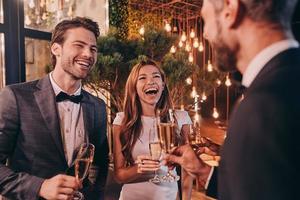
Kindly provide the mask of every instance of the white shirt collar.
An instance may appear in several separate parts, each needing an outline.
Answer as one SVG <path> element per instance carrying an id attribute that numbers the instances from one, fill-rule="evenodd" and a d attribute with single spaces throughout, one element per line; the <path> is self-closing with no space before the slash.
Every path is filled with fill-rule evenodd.
<path id="1" fill-rule="evenodd" d="M 243 75 L 242 83 L 245 87 L 249 87 L 255 78 L 262 69 L 273 57 L 286 50 L 291 48 L 295 48 L 299 47 L 299 43 L 295 40 L 291 39 L 287 40 L 283 40 L 272 44 L 264 49 L 253 58 L 248 66 L 245 71 Z"/>
<path id="2" fill-rule="evenodd" d="M 52 76 L 52 72 L 53 73 L 52 71 L 49 75 L 51 84 L 53 88 L 55 95 L 57 95 L 62 91 L 66 93 L 67 93 L 67 92 L 60 88 L 56 82 L 54 80 Z M 80 87 L 72 94 L 70 95 L 80 95 L 81 93 L 81 89 L 82 87 L 80 83 Z"/>

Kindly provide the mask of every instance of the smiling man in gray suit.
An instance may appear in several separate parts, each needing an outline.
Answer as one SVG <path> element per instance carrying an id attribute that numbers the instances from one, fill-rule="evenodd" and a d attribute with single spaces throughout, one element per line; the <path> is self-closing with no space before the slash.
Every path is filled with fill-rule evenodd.
<path id="1" fill-rule="evenodd" d="M 96 40 L 99 35 L 99 28 L 97 23 L 89 19 L 78 17 L 71 20 L 64 20 L 56 26 L 52 35 L 51 50 L 52 62 L 54 69 L 50 74 L 40 80 L 8 86 L 0 92 L 0 194 L 7 198 L 15 200 L 52 199 L 70 199 L 74 191 L 80 188 L 87 199 L 103 199 L 103 190 L 107 175 L 108 159 L 108 148 L 106 134 L 106 116 L 105 103 L 82 89 L 81 82 L 88 74 L 97 59 L 97 51 Z M 89 175 L 82 185 L 71 175 L 67 175 L 66 171 L 71 171 L 74 158 L 73 152 L 82 142 L 89 142 L 95 145 L 95 155 Z"/>

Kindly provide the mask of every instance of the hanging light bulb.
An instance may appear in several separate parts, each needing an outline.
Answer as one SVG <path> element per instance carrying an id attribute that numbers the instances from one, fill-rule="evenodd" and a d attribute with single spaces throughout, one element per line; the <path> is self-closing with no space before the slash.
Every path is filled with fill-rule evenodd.
<path id="1" fill-rule="evenodd" d="M 192 79 L 193 78 L 189 77 L 186 79 L 186 83 L 189 85 L 193 84 L 192 83 Z"/>
<path id="2" fill-rule="evenodd" d="M 220 81 L 222 80 L 217 79 L 216 82 L 218 86 L 220 86 L 222 82 Z"/>
<path id="3" fill-rule="evenodd" d="M 140 29 L 139 28 L 139 33 L 140 35 L 144 35 L 145 31 L 145 29 L 143 25 L 142 25 Z"/>
<path id="4" fill-rule="evenodd" d="M 191 47 L 189 43 L 186 43 L 185 51 L 186 50 L 188 52 L 192 51 L 191 50 Z"/>
<path id="5" fill-rule="evenodd" d="M 40 7 L 44 7 L 45 5 L 45 0 L 41 0 L 40 5 Z"/>
<path id="6" fill-rule="evenodd" d="M 194 60 L 192 53 L 189 53 L 189 54 L 188 60 L 191 64 Z"/>
<path id="7" fill-rule="evenodd" d="M 70 17 L 74 16 L 73 15 L 73 13 L 72 6 L 70 6 L 68 10 L 67 16 L 68 15 Z"/>
<path id="8" fill-rule="evenodd" d="M 195 32 L 193 28 L 190 33 L 190 37 L 193 38 L 195 37 Z"/>
<path id="9" fill-rule="evenodd" d="M 46 20 L 47 18 L 47 13 L 45 11 L 42 15 L 42 20 Z"/>
<path id="10" fill-rule="evenodd" d="M 200 47 L 199 46 L 199 43 L 198 38 L 195 38 L 193 43 L 193 47 L 196 48 Z"/>
<path id="11" fill-rule="evenodd" d="M 28 6 L 29 4 L 29 8 L 31 8 L 31 9 L 35 7 L 35 3 L 34 0 L 30 0 Z"/>
<path id="12" fill-rule="evenodd" d="M 166 21 L 165 27 L 164 27 L 167 32 L 171 32 L 172 29 L 170 24 L 167 22 Z"/>
<path id="13" fill-rule="evenodd" d="M 226 77 L 225 85 L 228 87 L 230 87 L 232 85 L 231 80 L 230 81 L 228 74 Z"/>
<path id="14" fill-rule="evenodd" d="M 25 17 L 25 23 L 27 26 L 31 24 L 32 22 L 27 14 Z"/>
<path id="15" fill-rule="evenodd" d="M 186 41 L 187 37 L 185 32 L 184 31 L 181 37 L 181 41 L 184 42 Z"/>
<path id="16" fill-rule="evenodd" d="M 62 18 L 63 16 L 63 10 L 58 10 L 56 14 L 56 17 L 59 22 Z"/>
<path id="17" fill-rule="evenodd" d="M 204 43 L 200 42 L 198 50 L 200 51 L 198 52 L 203 52 L 204 48 L 203 44 Z"/>
<path id="18" fill-rule="evenodd" d="M 176 47 L 173 45 L 170 50 L 170 53 L 175 53 L 176 51 Z"/>
<path id="19" fill-rule="evenodd" d="M 177 26 L 174 26 L 173 28 L 173 32 L 177 32 L 178 31 Z"/>
<path id="20" fill-rule="evenodd" d="M 207 100 L 207 97 L 205 92 L 203 92 L 201 98 L 203 101 Z"/>
<path id="21" fill-rule="evenodd" d="M 213 112 L 212 116 L 216 119 L 219 117 L 219 114 L 216 108 L 216 107 L 213 108 Z"/>
<path id="22" fill-rule="evenodd" d="M 183 42 L 181 40 L 178 44 L 178 45 L 180 48 L 183 47 Z"/>
<path id="23" fill-rule="evenodd" d="M 208 72 L 212 72 L 213 71 L 213 67 L 210 60 L 208 60 L 207 70 Z"/>
<path id="24" fill-rule="evenodd" d="M 197 94 L 196 87 L 194 85 L 192 88 L 192 93 L 191 94 L 192 98 L 195 98 Z"/>
<path id="25" fill-rule="evenodd" d="M 39 25 L 40 25 L 42 21 L 40 15 L 38 15 L 36 20 L 36 24 Z"/>

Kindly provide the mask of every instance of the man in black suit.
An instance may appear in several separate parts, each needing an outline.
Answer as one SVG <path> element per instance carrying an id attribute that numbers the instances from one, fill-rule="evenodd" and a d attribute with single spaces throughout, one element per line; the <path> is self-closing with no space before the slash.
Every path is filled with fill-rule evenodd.
<path id="1" fill-rule="evenodd" d="M 103 190 L 107 176 L 108 164 L 108 149 L 106 133 L 106 112 L 105 103 L 82 89 L 81 82 L 88 74 L 97 59 L 97 51 L 96 40 L 99 35 L 99 28 L 97 23 L 89 19 L 78 17 L 71 20 L 65 20 L 59 23 L 55 28 L 52 35 L 51 48 L 52 63 L 54 67 L 53 71 L 45 77 L 36 81 L 7 86 L 0 93 L 0 194 L 7 198 L 15 200 L 54 199 L 70 199 L 76 189 L 81 189 L 87 199 L 103 199 Z M 87 178 L 81 183 L 75 179 L 74 174 L 67 175 L 72 169 L 76 150 L 83 142 L 95 144 L 95 155 Z"/>
<path id="2" fill-rule="evenodd" d="M 300 94 L 299 90 L 300 72 L 300 52 L 299 45 L 292 35 L 290 22 L 297 0 L 262 0 L 258 1 L 252 0 L 204 0 L 201 12 L 205 23 L 204 33 L 215 51 L 216 65 L 223 71 L 239 70 L 243 75 L 242 83 L 247 89 L 244 98 L 234 110 L 231 116 L 227 134 L 221 153 L 221 159 L 218 171 L 218 199 L 224 200 L 291 199 L 296 199 L 298 195 L 299 165 L 298 158 L 300 154 L 299 142 L 300 138 L 299 130 L 300 118 Z M 179 156 L 168 156 L 166 160 L 178 163 L 189 172 L 203 178 L 207 178 L 207 174 L 210 170 L 192 151 L 188 145 L 181 147 L 174 152 Z"/>

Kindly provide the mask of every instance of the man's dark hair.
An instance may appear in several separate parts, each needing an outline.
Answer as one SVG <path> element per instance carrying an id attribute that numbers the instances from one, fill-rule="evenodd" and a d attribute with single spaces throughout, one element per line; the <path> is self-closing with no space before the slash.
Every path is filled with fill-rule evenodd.
<path id="1" fill-rule="evenodd" d="M 278 25 L 282 28 L 286 29 L 290 29 L 291 22 L 294 11 L 298 0 L 240 0 L 243 10 L 244 11 L 246 16 L 247 16 L 254 21 L 263 21 Z M 210 0 L 215 6 L 217 12 L 221 11 L 223 7 L 223 0 Z"/>
<path id="2" fill-rule="evenodd" d="M 99 27 L 97 23 L 90 19 L 85 17 L 78 17 L 68 20 L 64 20 L 57 24 L 54 29 L 52 33 L 52 36 L 50 45 L 51 47 L 54 43 L 63 44 L 65 40 L 65 33 L 70 29 L 77 28 L 81 27 L 93 32 L 96 38 L 97 39 L 100 34 Z M 56 56 L 51 53 L 51 59 L 53 67 L 55 67 L 56 63 Z"/>

